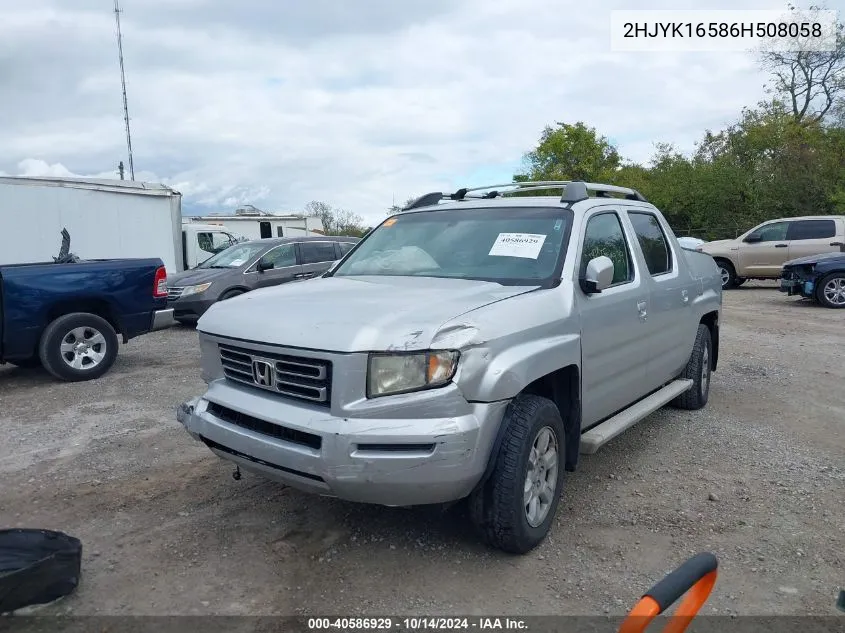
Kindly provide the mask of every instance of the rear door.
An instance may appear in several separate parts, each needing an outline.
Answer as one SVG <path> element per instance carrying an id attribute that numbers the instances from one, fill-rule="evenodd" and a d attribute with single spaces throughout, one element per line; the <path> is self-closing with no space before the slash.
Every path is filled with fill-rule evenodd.
<path id="1" fill-rule="evenodd" d="M 698 324 L 693 317 L 691 306 L 696 296 L 696 288 L 688 269 L 683 264 L 681 255 L 674 251 L 667 234 L 667 229 L 656 214 L 647 210 L 628 210 L 628 217 L 636 236 L 638 245 L 637 254 L 641 257 L 650 296 L 648 318 L 650 342 L 649 346 L 648 385 L 650 390 L 658 388 L 678 375 L 687 363 L 693 348 Z"/>
<path id="2" fill-rule="evenodd" d="M 787 236 L 789 229 L 790 221 L 777 221 L 764 224 L 750 233 L 739 247 L 738 259 L 740 264 L 737 273 L 739 277 L 747 276 L 752 277 L 758 276 L 763 277 L 776 278 L 780 276 L 782 266 L 790 257 Z M 757 239 L 759 237 L 758 241 L 748 241 Z"/>
<path id="3" fill-rule="evenodd" d="M 789 243 L 789 259 L 815 255 L 839 251 L 841 239 L 841 230 L 837 232 L 837 222 L 843 222 L 834 218 L 820 219 L 796 220 L 791 222 L 787 235 Z"/>
<path id="4" fill-rule="evenodd" d="M 297 244 L 299 251 L 300 260 L 302 265 L 302 273 L 304 278 L 315 277 L 322 274 L 327 271 L 338 257 L 335 248 L 335 241 L 331 240 L 320 240 L 318 241 L 304 241 Z"/>
<path id="5" fill-rule="evenodd" d="M 295 244 L 290 243 L 277 246 L 264 254 L 261 259 L 266 259 L 273 262 L 274 268 L 261 272 L 257 272 L 257 263 L 252 265 L 244 276 L 251 288 L 260 288 L 273 286 L 292 281 L 302 275 L 302 268 L 297 262 L 297 255 Z"/>

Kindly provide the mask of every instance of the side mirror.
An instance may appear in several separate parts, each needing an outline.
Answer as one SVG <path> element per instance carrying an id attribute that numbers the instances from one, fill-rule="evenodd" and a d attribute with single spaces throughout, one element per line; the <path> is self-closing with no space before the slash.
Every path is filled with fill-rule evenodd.
<path id="1" fill-rule="evenodd" d="M 743 240 L 743 241 L 747 243 L 756 243 L 761 241 L 761 235 L 757 234 L 752 234 L 748 236 Z"/>
<path id="2" fill-rule="evenodd" d="M 258 262 L 256 267 L 258 272 L 263 272 L 274 268 L 274 262 L 268 258 L 262 257 Z"/>
<path id="3" fill-rule="evenodd" d="M 586 294 L 593 294 L 601 292 L 612 284 L 614 272 L 614 265 L 612 260 L 606 256 L 599 256 L 589 261 L 587 265 L 584 277 L 581 281 L 582 288 Z"/>

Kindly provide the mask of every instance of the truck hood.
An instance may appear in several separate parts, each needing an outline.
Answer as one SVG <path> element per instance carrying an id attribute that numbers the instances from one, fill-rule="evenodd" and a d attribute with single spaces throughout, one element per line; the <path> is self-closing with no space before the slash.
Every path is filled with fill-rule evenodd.
<path id="1" fill-rule="evenodd" d="M 232 271 L 237 270 L 236 268 L 218 269 L 212 269 L 194 269 L 177 273 L 172 275 L 168 274 L 167 283 L 169 287 L 182 287 L 200 284 L 214 280 Z"/>
<path id="2" fill-rule="evenodd" d="M 272 344 L 340 352 L 353 352 L 427 349 L 442 326 L 451 319 L 489 304 L 531 291 L 537 287 L 515 287 L 480 281 L 417 277 L 388 277 L 368 276 L 321 278 L 254 291 L 213 305 L 199 320 L 196 328 L 203 333 Z"/>
<path id="3" fill-rule="evenodd" d="M 845 253 L 837 252 L 832 253 L 828 253 L 802 257 L 785 262 L 783 266 L 802 265 L 811 264 L 833 260 L 841 260 L 845 263 Z"/>
<path id="4" fill-rule="evenodd" d="M 738 240 L 727 239 L 729 240 L 716 240 L 707 242 L 701 246 L 701 250 L 706 253 L 719 252 L 737 248 L 738 244 Z"/>

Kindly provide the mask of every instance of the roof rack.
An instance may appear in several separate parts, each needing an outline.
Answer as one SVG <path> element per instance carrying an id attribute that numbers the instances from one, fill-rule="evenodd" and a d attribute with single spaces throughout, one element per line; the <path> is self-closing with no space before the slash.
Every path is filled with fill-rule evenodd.
<path id="1" fill-rule="evenodd" d="M 579 181 L 526 181 L 499 184 L 470 188 L 462 188 L 451 194 L 445 194 L 441 192 L 433 192 L 422 196 L 406 206 L 403 210 L 409 210 L 434 205 L 443 200 L 490 199 L 516 193 L 554 189 L 563 189 L 561 203 L 574 203 L 589 198 L 589 191 L 595 192 L 595 197 L 611 197 L 610 194 L 622 195 L 626 199 L 647 202 L 646 198 L 636 190 L 619 186 Z"/>

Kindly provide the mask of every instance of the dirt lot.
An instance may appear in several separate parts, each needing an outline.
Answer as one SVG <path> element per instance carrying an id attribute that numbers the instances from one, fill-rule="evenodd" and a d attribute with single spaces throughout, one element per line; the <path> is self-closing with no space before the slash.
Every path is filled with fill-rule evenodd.
<path id="1" fill-rule="evenodd" d="M 721 559 L 720 578 L 705 612 L 748 614 L 830 614 L 845 573 L 845 370 L 843 359 L 845 312 L 825 309 L 779 294 L 771 284 L 751 284 L 725 294 L 722 354 L 707 409 L 695 413 L 661 410 L 609 444 L 568 477 L 555 529 L 541 548 L 523 558 L 501 554 L 478 545 L 460 510 L 408 510 L 367 507 L 303 494 L 248 474 L 234 482 L 231 467 L 191 440 L 175 421 L 174 406 L 201 391 L 195 331 L 181 327 L 151 335 L 124 346 L 113 370 L 98 382 L 60 385 L 41 371 L 0 367 L 0 526 L 41 527 L 67 531 L 84 541 L 83 580 L 77 593 L 41 613 L 106 614 L 491 614 L 623 614 L 655 579 L 693 553 L 710 549 Z"/>

